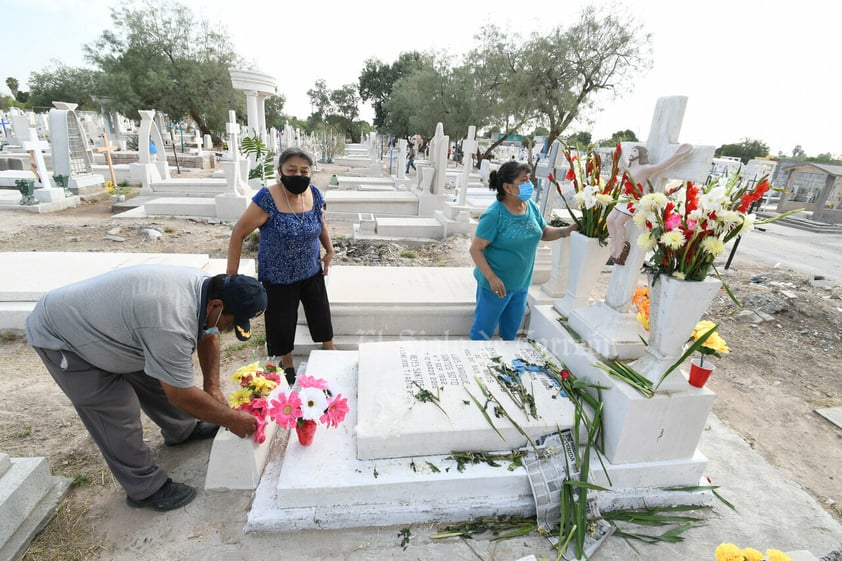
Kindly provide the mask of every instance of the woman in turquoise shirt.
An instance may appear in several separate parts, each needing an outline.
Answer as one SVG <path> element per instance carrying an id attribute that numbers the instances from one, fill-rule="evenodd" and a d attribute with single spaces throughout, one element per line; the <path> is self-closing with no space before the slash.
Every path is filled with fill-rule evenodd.
<path id="1" fill-rule="evenodd" d="M 528 288 L 531 282 L 536 250 L 539 241 L 555 241 L 576 229 L 576 224 L 563 228 L 548 226 L 538 207 L 531 199 L 534 189 L 530 179 L 530 166 L 517 161 L 508 161 L 489 175 L 489 188 L 497 191 L 496 199 L 480 217 L 470 249 L 471 256 L 476 266 L 474 272 L 477 284 L 475 319 L 470 334 L 471 340 L 486 340 L 492 338 L 499 324 L 499 336 L 505 340 L 513 340 L 522 323 L 526 307 Z"/>

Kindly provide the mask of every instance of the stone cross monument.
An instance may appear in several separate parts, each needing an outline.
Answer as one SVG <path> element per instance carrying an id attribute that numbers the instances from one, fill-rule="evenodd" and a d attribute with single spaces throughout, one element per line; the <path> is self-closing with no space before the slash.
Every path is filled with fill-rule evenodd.
<path id="1" fill-rule="evenodd" d="M 631 308 L 631 300 L 637 286 L 645 254 L 636 242 L 642 232 L 630 219 L 626 224 L 626 236 L 631 248 L 624 266 L 614 265 L 605 299 L 591 306 L 573 311 L 569 318 L 570 327 L 579 334 L 598 352 L 607 358 L 626 359 L 637 358 L 643 353 L 644 347 L 639 336 L 640 327 Z M 646 145 L 651 163 L 660 162 L 679 148 L 678 138 L 687 103 L 687 96 L 673 96 L 658 98 Z M 662 191 L 668 179 L 703 181 L 708 171 L 715 147 L 694 145 L 690 154 L 664 172 L 650 177 L 653 188 L 658 191 Z M 639 143 L 623 143 L 622 148 L 624 158 Z"/>

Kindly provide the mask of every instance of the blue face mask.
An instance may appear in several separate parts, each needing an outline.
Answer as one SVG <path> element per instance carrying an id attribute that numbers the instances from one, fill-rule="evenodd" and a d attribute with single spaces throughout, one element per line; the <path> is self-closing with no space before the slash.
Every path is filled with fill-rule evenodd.
<path id="1" fill-rule="evenodd" d="M 221 310 L 217 317 L 215 324 L 210 328 L 204 329 L 203 331 L 203 335 L 217 335 L 221 334 L 217 326 L 219 320 L 221 316 Z"/>
<path id="2" fill-rule="evenodd" d="M 534 192 L 534 187 L 531 182 L 527 182 L 519 185 L 519 194 L 517 195 L 520 200 L 525 201 L 530 200 Z"/>

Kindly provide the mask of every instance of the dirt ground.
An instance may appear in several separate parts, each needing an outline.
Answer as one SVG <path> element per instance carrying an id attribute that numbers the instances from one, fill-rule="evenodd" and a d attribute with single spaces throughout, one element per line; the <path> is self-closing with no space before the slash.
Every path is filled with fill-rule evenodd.
<path id="1" fill-rule="evenodd" d="M 814 412 L 819 408 L 842 407 L 839 354 L 842 349 L 842 286 L 811 286 L 805 274 L 740 259 L 739 267 L 726 272 L 724 279 L 744 307 L 739 310 L 722 291 L 706 317 L 721 321 L 720 332 L 732 352 L 715 361 L 718 367 L 708 386 L 717 394 L 714 413 L 765 458 L 799 484 L 838 519 L 842 521 L 842 431 Z M 116 485 L 65 396 L 61 393 L 24 339 L 9 333 L 0 338 L 0 390 L 4 405 L 0 414 L 0 450 L 12 457 L 45 456 L 54 474 L 73 478 L 74 485 L 58 516 L 32 545 L 26 559 L 106 559 L 111 546 L 100 541 L 107 526 L 112 537 L 115 523 L 123 526 L 120 534 L 141 552 L 144 536 L 133 535 L 130 519 L 114 520 L 113 504 L 123 509 L 121 489 Z M 110 199 L 103 198 L 60 213 L 38 215 L 17 211 L 0 211 L 0 246 L 5 251 L 34 251 L 196 253 L 225 258 L 231 225 L 200 220 L 169 218 L 113 220 Z M 349 239 L 350 224 L 330 224 L 338 254 L 335 265 L 466 266 L 471 264 L 467 251 L 469 240 L 463 236 L 432 243 L 411 245 L 392 243 L 354 244 Z M 232 339 L 223 341 L 223 371 L 231 371 L 255 355 L 255 345 L 238 344 Z M 147 438 L 156 455 L 169 453 L 155 427 L 148 422 Z M 313 181 L 324 188 L 331 173 L 342 174 L 346 168 L 325 165 Z M 154 228 L 164 235 L 154 242 L 142 230 Z M 752 467 L 735 465 L 735 471 Z M 125 241 L 109 240 L 108 235 Z"/>

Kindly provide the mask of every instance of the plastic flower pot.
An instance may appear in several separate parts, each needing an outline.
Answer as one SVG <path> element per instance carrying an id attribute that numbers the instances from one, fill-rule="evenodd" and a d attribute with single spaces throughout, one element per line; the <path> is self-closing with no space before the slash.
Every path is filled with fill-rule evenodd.
<path id="1" fill-rule="evenodd" d="M 700 361 L 697 357 L 691 360 L 689 376 L 689 381 L 690 385 L 701 388 L 704 386 L 710 376 L 716 368 L 710 361 L 706 361 L 703 366 L 699 364 Z"/>
<path id="2" fill-rule="evenodd" d="M 302 446 L 308 446 L 312 444 L 317 425 L 314 420 L 303 420 L 301 425 L 296 425 L 296 431 L 299 442 Z"/>

